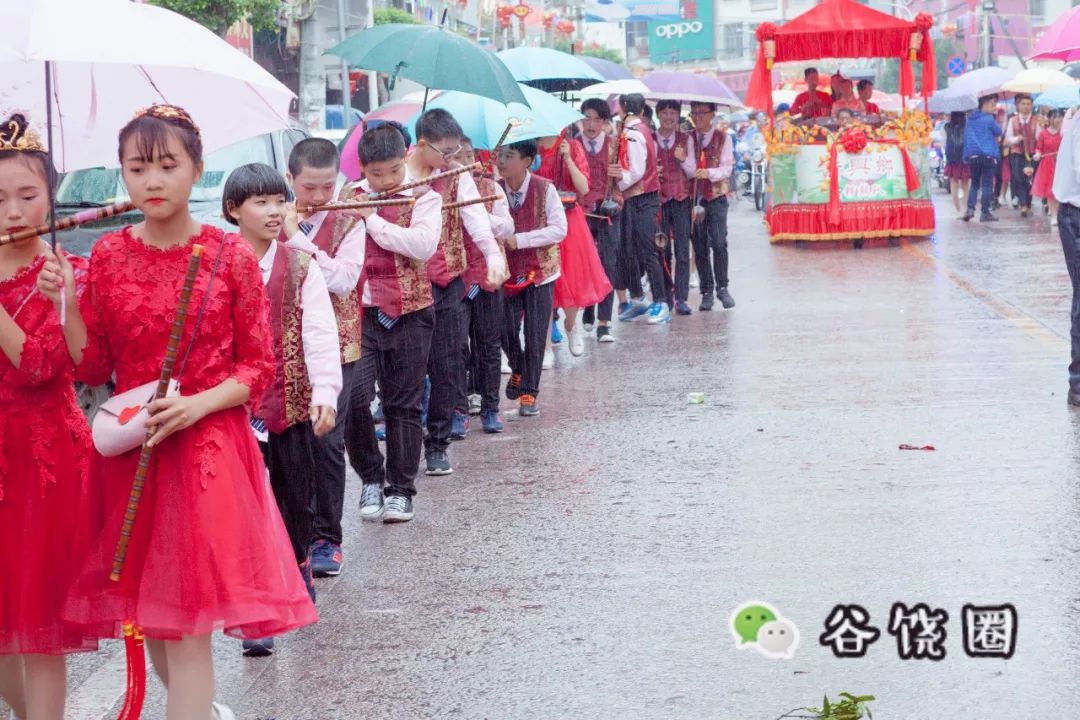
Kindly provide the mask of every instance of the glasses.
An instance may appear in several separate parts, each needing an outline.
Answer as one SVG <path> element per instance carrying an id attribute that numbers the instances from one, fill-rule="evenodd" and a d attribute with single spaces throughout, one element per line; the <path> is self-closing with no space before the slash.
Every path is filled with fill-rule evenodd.
<path id="1" fill-rule="evenodd" d="M 448 150 L 442 150 L 432 145 L 429 144 L 426 146 L 435 152 L 441 155 L 443 159 L 448 160 L 460 152 L 463 148 L 462 144 L 457 145 L 454 149 Z"/>

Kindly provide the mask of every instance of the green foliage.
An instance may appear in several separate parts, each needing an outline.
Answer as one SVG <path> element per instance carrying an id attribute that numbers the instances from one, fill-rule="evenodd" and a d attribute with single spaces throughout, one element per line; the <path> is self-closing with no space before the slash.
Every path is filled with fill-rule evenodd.
<path id="1" fill-rule="evenodd" d="M 247 18 L 255 31 L 270 30 L 276 29 L 278 25 L 278 13 L 281 7 L 281 0 L 149 0 L 150 3 L 176 12 L 198 22 L 220 36 L 224 36 L 230 27 L 236 22 Z"/>
<path id="2" fill-rule="evenodd" d="M 873 716 L 867 704 L 875 699 L 874 696 L 868 695 L 856 696 L 846 692 L 842 692 L 839 699 L 831 702 L 826 695 L 823 699 L 823 704 L 821 708 L 802 708 L 782 716 L 778 720 L 785 718 L 798 718 L 808 720 L 873 720 Z M 792 714 L 801 711 L 807 711 L 813 715 Z"/>
<path id="3" fill-rule="evenodd" d="M 946 87 L 949 77 L 947 67 L 947 59 L 958 52 L 956 40 L 944 39 L 934 40 L 936 83 L 938 88 Z M 880 80 L 876 85 L 877 89 L 889 93 L 898 93 L 900 59 L 891 58 L 883 61 Z M 913 63 L 916 86 L 921 86 L 921 63 Z"/>
<path id="4" fill-rule="evenodd" d="M 622 65 L 624 60 L 618 51 L 596 45 L 586 45 L 579 54 L 583 56 L 595 57 L 613 62 Z M 571 53 L 571 43 L 570 39 L 560 38 L 555 40 L 554 49 L 564 52 Z"/>
<path id="5" fill-rule="evenodd" d="M 412 14 L 396 8 L 390 7 L 386 8 L 378 8 L 374 10 L 374 25 L 395 24 L 415 24 L 415 19 Z"/>

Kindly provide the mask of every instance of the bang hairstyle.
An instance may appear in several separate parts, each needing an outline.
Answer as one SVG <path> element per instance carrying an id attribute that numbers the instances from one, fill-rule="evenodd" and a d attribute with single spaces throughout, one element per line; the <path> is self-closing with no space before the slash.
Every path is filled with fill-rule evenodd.
<path id="1" fill-rule="evenodd" d="M 159 118 L 148 115 L 143 115 L 132 119 L 120 132 L 118 154 L 122 165 L 124 159 L 123 155 L 124 149 L 130 139 L 134 138 L 136 151 L 143 160 L 148 162 L 168 155 L 168 141 L 173 138 L 178 140 L 193 162 L 197 164 L 202 161 L 203 148 L 200 135 L 194 128 L 179 120 Z"/>
<path id="2" fill-rule="evenodd" d="M 231 215 L 231 211 L 238 209 L 251 197 L 270 195 L 282 195 L 288 202 L 292 200 L 291 192 L 283 176 L 271 166 L 261 163 L 251 163 L 238 168 L 231 173 L 224 186 L 222 201 L 222 209 L 225 219 L 233 225 L 239 224 Z"/>

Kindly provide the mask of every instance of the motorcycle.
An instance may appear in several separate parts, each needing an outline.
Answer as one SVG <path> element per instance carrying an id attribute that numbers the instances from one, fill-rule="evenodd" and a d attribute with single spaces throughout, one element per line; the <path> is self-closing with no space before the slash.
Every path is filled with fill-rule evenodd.
<path id="1" fill-rule="evenodd" d="M 949 190 L 949 179 L 944 175 L 945 163 L 945 159 L 943 149 L 935 142 L 928 148 L 929 164 L 932 179 L 940 189 Z"/>
<path id="2" fill-rule="evenodd" d="M 755 208 L 760 211 L 764 209 L 767 177 L 767 160 L 764 143 L 764 139 L 759 133 L 749 142 L 744 140 L 739 142 L 735 149 L 738 159 L 736 167 L 736 176 L 742 195 L 754 198 Z"/>

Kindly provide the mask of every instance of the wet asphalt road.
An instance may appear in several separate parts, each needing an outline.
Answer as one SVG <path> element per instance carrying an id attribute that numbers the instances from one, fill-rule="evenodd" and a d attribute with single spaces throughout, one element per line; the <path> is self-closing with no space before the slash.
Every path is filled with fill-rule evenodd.
<path id="1" fill-rule="evenodd" d="M 1059 242 L 1045 218 L 1024 221 L 1007 209 L 998 225 L 960 224 L 939 194 L 939 233 L 935 240 L 861 251 L 770 246 L 757 213 L 741 202 L 730 215 L 734 309 L 677 318 L 669 325 L 619 324 L 616 345 L 589 343 L 582 359 L 558 348 L 556 369 L 543 375 L 540 418 L 509 417 L 503 436 L 473 435 L 452 447 L 453 476 L 421 480 L 415 521 L 404 526 L 360 525 L 356 510 L 358 482 L 349 485 L 345 574 L 319 583 L 321 623 L 281 641 L 273 660 L 241 659 L 237 642 L 217 639 L 219 695 L 245 720 L 400 718 L 708 718 L 768 720 L 842 690 L 876 695 L 874 717 L 937 720 L 1067 717 L 1077 716 L 1080 550 L 1080 413 L 1065 404 L 1070 289 Z M 792 660 L 771 660 L 734 646 L 727 619 L 738 602 L 768 600 L 801 629 L 802 643 Z M 960 619 L 963 604 L 1015 604 L 1020 618 L 1016 652 L 1011 660 L 968 658 L 962 650 Z M 890 606 L 922 602 L 949 612 L 944 661 L 901 660 L 887 626 Z M 122 654 L 116 645 L 72 663 L 73 718 L 114 717 Z M 882 634 L 862 659 L 838 659 L 816 641 L 836 603 L 862 604 Z M 146 717 L 162 718 L 161 691 L 154 685 Z M 900 443 L 936 446 L 936 452 L 897 450 Z M 686 404 L 691 391 L 705 392 L 705 405 Z"/>

